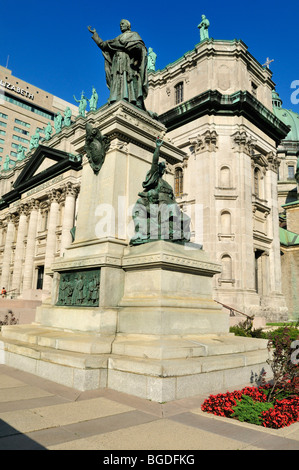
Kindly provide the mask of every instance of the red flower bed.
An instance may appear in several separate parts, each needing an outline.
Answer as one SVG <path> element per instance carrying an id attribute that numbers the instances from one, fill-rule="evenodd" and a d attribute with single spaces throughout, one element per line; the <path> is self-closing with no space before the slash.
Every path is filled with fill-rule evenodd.
<path id="1" fill-rule="evenodd" d="M 241 400 L 243 395 L 249 396 L 256 402 L 267 402 L 267 396 L 264 392 L 271 386 L 269 385 L 259 387 L 246 387 L 241 390 L 237 391 L 222 393 L 215 395 L 210 395 L 210 397 L 204 401 L 201 407 L 203 411 L 214 414 L 218 416 L 232 417 L 236 405 L 238 400 Z M 278 429 L 289 425 L 299 420 L 299 396 L 293 396 L 280 400 L 272 399 L 273 407 L 270 409 L 261 413 L 261 425 L 265 427 Z"/>

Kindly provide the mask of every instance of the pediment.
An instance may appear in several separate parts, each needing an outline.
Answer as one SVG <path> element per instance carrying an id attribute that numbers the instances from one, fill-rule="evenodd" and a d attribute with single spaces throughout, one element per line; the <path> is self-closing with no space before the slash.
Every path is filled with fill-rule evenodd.
<path id="1" fill-rule="evenodd" d="M 23 193 L 71 169 L 75 169 L 77 171 L 82 168 L 82 159 L 80 155 L 73 155 L 66 152 L 45 146 L 40 145 L 32 155 L 17 178 L 13 185 L 13 190 L 2 196 L 2 201 L 7 205 L 19 199 Z"/>

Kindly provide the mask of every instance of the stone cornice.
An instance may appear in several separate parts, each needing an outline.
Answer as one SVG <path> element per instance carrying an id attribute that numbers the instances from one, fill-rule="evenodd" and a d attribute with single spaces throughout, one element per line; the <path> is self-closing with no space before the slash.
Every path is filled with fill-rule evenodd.
<path id="1" fill-rule="evenodd" d="M 205 58 L 210 59 L 214 57 L 242 60 L 254 76 L 262 83 L 268 82 L 271 88 L 276 87 L 272 80 L 272 72 L 268 69 L 263 67 L 248 51 L 247 45 L 241 40 L 216 40 L 211 38 L 208 40 L 196 44 L 193 50 L 188 51 L 182 56 L 175 61 L 167 65 L 164 69 L 159 70 L 149 74 L 149 86 L 154 88 L 162 85 L 170 80 L 174 80 L 177 76 L 195 67 L 197 63 L 205 59 Z"/>
<path id="2" fill-rule="evenodd" d="M 281 121 L 268 109 L 256 99 L 247 91 L 240 91 L 229 95 L 225 95 L 216 90 L 209 90 L 185 102 L 184 102 L 159 116 L 159 118 L 165 125 L 169 131 L 176 129 L 194 120 L 206 115 L 229 116 L 241 116 L 249 121 L 261 129 L 278 144 L 285 138 L 289 131 L 289 127 Z"/>

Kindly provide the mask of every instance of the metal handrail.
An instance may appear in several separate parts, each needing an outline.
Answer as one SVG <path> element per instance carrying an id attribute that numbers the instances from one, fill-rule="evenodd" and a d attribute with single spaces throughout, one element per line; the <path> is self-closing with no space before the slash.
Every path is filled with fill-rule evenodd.
<path id="1" fill-rule="evenodd" d="M 255 315 L 251 316 L 234 308 L 224 304 L 223 303 L 216 300 L 214 300 L 225 308 L 229 309 L 230 311 L 230 316 L 235 316 L 234 312 L 240 313 L 242 315 L 246 316 L 248 319 L 253 320 L 254 316 Z"/>

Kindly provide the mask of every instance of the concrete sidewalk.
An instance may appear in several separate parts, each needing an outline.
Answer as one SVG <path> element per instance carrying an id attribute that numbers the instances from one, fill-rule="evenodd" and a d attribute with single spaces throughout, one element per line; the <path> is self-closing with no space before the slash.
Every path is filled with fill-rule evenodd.
<path id="1" fill-rule="evenodd" d="M 155 403 L 109 390 L 100 390 L 89 392 L 82 392 L 65 387 L 24 372 L 1 365 L 0 370 L 0 450 L 189 450 L 299 450 L 299 422 L 279 430 L 267 429 L 249 424 L 243 424 L 237 421 L 213 416 L 201 411 L 201 404 L 206 397 L 201 396 L 190 399 L 186 399 L 164 404 Z"/>

